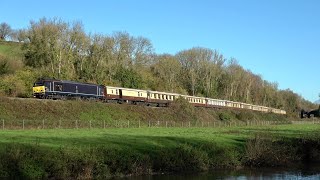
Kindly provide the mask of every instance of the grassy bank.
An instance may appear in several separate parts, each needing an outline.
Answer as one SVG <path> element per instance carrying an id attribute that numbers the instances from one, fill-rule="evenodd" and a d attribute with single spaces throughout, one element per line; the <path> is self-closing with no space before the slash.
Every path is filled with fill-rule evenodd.
<path id="1" fill-rule="evenodd" d="M 205 171 L 218 168 L 232 168 L 244 166 L 288 166 L 299 163 L 314 161 L 320 161 L 320 140 L 319 135 L 320 127 L 313 125 L 282 125 L 278 126 L 224 128 L 130 128 L 126 129 L 56 130 L 32 130 L 18 131 L 8 130 L 0 131 L 0 159 L 0 177 L 13 176 L 23 178 L 86 178 L 106 178 L 114 176 L 148 174 L 163 172 L 196 171 Z"/>
<path id="2" fill-rule="evenodd" d="M 120 104 L 103 103 L 99 102 L 76 101 L 44 100 L 0 97 L 0 120 L 5 120 L 6 127 L 13 126 L 21 126 L 21 120 L 29 120 L 34 122 L 38 121 L 38 125 L 41 125 L 44 119 L 47 127 L 57 127 L 59 122 L 62 121 L 64 128 L 73 128 L 76 120 L 85 124 L 84 127 L 88 128 L 88 121 L 92 122 L 92 127 L 102 127 L 103 123 L 110 125 L 118 124 L 122 125 L 126 125 L 129 121 L 136 126 L 139 121 L 143 127 L 148 125 L 149 121 L 163 123 L 167 121 L 173 122 L 177 125 L 186 124 L 196 125 L 205 124 L 216 122 L 242 122 L 263 120 L 272 121 L 285 121 L 289 119 L 286 116 L 269 113 L 262 113 L 250 111 L 241 111 L 221 109 L 200 108 L 196 108 L 185 102 L 180 102 L 174 103 L 168 108 L 155 108 L 143 106 Z M 35 125 L 30 127 L 36 128 L 38 126 Z"/>

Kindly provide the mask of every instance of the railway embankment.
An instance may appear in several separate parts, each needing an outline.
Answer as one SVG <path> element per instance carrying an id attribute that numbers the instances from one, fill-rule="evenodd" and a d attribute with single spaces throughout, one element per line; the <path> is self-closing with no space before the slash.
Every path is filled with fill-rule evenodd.
<path id="1" fill-rule="evenodd" d="M 205 108 L 198 108 L 194 107 L 187 102 L 182 100 L 172 103 L 170 107 L 165 108 L 149 107 L 141 105 L 116 104 L 112 103 L 105 103 L 92 101 L 60 100 L 43 100 L 28 98 L 14 98 L 0 97 L 0 118 L 5 128 L 21 128 L 24 123 L 24 128 L 37 128 L 81 128 L 130 127 L 157 126 L 166 127 L 164 126 L 177 127 L 205 127 L 229 125 L 240 125 L 253 124 L 259 121 L 269 121 L 270 123 L 274 121 L 281 122 L 285 122 L 293 119 L 287 116 L 270 113 L 264 113 L 246 110 L 219 109 Z"/>

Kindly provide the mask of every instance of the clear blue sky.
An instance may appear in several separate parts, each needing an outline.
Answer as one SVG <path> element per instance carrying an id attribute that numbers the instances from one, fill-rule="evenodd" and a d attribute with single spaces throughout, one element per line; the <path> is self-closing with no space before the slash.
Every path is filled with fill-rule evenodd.
<path id="1" fill-rule="evenodd" d="M 87 32 L 109 34 L 118 31 L 125 31 L 134 36 L 142 36 L 150 39 L 157 53 L 167 53 L 174 54 L 179 51 L 198 46 L 216 49 L 228 58 L 235 57 L 244 68 L 261 75 L 265 79 L 271 82 L 278 82 L 280 90 L 289 88 L 312 102 L 319 99 L 320 87 L 319 73 L 320 69 L 320 0 L 314 0 L 192 0 L 111 0 L 91 1 L 63 0 L 46 1 L 34 0 L 23 1 L 19 0 L 5 0 L 1 2 L 0 22 L 7 22 L 15 29 L 28 27 L 30 20 L 38 20 L 43 17 L 51 18 L 58 17 L 66 21 L 82 21 Z"/>

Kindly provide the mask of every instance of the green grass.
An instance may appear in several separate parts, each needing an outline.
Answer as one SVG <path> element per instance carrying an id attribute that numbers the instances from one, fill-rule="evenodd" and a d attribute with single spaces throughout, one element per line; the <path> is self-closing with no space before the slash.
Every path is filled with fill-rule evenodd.
<path id="1" fill-rule="evenodd" d="M 81 178 L 107 178 L 115 176 L 149 174 L 162 172 L 199 171 L 204 171 L 214 168 L 232 168 L 245 165 L 256 166 L 263 166 L 288 165 L 292 163 L 297 163 L 307 160 L 320 161 L 319 125 L 280 125 L 260 127 L 256 126 L 248 127 L 220 128 L 137 128 L 81 129 L 21 130 L 4 130 L 0 131 L 0 177 L 11 177 L 27 179 L 42 178 L 74 179 Z"/>
<path id="2" fill-rule="evenodd" d="M 260 126 L 246 127 L 220 128 L 121 128 L 99 129 L 66 129 L 32 130 L 6 130 L 0 131 L 0 143 L 11 143 L 36 144 L 51 147 L 71 146 L 82 147 L 103 146 L 123 148 L 124 147 L 138 148 L 143 147 L 166 147 L 175 146 L 182 143 L 203 142 L 203 141 L 220 143 L 231 146 L 236 146 L 245 142 L 248 137 L 251 137 L 258 133 L 286 137 L 291 137 L 298 138 L 306 136 L 310 136 L 315 133 L 320 131 L 320 125 L 278 125 L 276 126 L 270 126 L 258 127 Z"/>
<path id="3" fill-rule="evenodd" d="M 0 56 L 3 56 L 11 58 L 22 58 L 23 56 L 23 51 L 21 49 L 21 44 L 14 42 L 8 42 L 0 41 Z"/>

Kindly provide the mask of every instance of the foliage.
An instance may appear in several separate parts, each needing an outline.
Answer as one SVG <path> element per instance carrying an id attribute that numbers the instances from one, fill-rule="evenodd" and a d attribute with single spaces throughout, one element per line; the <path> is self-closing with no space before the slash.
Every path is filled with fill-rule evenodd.
<path id="1" fill-rule="evenodd" d="M 228 111 L 223 111 L 219 113 L 219 119 L 222 121 L 229 121 L 233 119 L 231 118 L 233 118 L 231 113 Z"/>
<path id="2" fill-rule="evenodd" d="M 176 99 L 170 105 L 170 109 L 175 112 L 177 117 L 181 118 L 182 120 L 187 122 L 190 121 L 195 121 L 199 118 L 197 118 L 197 113 L 194 106 L 191 105 L 187 100 L 182 97 L 180 97 Z"/>
<path id="3" fill-rule="evenodd" d="M 12 38 L 22 43 L 0 42 L 0 74 L 1 78 L 0 83 L 4 84 L 1 93 L 12 96 L 20 95 L 20 91 L 30 90 L 30 82 L 19 82 L 42 76 L 70 80 L 134 88 L 139 88 L 178 93 L 235 101 L 284 109 L 291 117 L 295 116 L 300 109 L 313 109 L 317 107 L 290 90 L 279 90 L 277 83 L 264 81 L 260 75 L 255 74 L 241 66 L 234 58 L 226 59 L 224 55 L 215 50 L 199 47 L 183 50 L 173 55 L 167 54 L 155 54 L 151 41 L 143 37 L 134 37 L 126 32 L 116 32 L 110 35 L 94 34 L 87 34 L 81 22 L 75 22 L 69 23 L 57 18 L 51 19 L 43 18 L 37 21 L 31 21 L 29 28 L 16 30 Z M 25 69 L 33 69 L 32 78 L 24 78 L 16 73 Z M 10 87 L 9 79 L 15 81 Z M 226 116 L 221 119 L 231 119 Z M 31 95 L 23 91 L 23 94 Z"/>
<path id="4" fill-rule="evenodd" d="M 134 69 L 126 69 L 120 66 L 116 72 L 115 76 L 113 78 L 118 81 L 121 87 L 134 88 L 142 88 L 142 79 L 137 72 L 136 73 Z"/>

